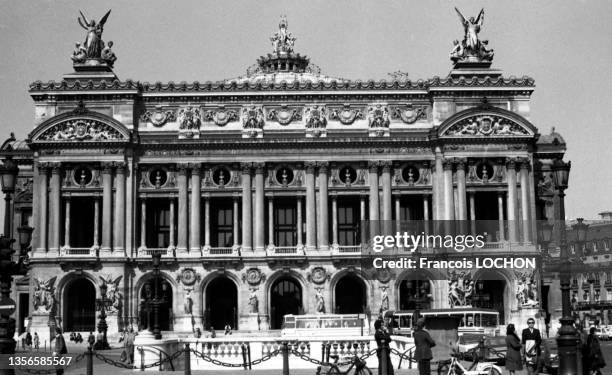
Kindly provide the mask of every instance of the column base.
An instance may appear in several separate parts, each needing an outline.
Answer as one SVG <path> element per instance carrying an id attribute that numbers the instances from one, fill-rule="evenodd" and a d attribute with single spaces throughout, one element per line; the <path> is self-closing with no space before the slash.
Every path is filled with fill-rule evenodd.
<path id="1" fill-rule="evenodd" d="M 199 247 L 189 248 L 189 256 L 192 257 L 201 257 L 205 250 Z"/>
<path id="2" fill-rule="evenodd" d="M 101 247 L 99 252 L 99 256 L 102 258 L 103 257 L 110 257 L 112 256 L 112 252 L 110 247 Z"/>
<path id="3" fill-rule="evenodd" d="M 189 255 L 189 253 L 186 247 L 177 247 L 176 250 L 176 257 L 188 257 Z"/>

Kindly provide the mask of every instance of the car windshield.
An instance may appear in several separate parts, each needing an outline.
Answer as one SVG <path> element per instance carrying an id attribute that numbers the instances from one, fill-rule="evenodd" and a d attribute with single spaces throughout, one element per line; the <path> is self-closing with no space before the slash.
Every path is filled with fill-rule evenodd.
<path id="1" fill-rule="evenodd" d="M 501 336 L 496 336 L 498 337 L 493 337 L 487 338 L 486 343 L 489 346 L 504 346 L 506 345 L 505 341 L 505 337 Z"/>

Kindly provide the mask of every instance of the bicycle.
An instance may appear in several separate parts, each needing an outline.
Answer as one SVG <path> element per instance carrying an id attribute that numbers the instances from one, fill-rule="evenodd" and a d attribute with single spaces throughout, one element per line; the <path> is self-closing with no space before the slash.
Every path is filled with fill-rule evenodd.
<path id="1" fill-rule="evenodd" d="M 356 375 L 372 375 L 371 371 L 366 365 L 366 361 L 361 359 L 356 355 L 349 357 L 344 358 L 352 360 L 350 364 L 346 371 L 341 371 L 338 364 L 339 355 L 329 355 L 329 358 L 334 361 L 330 363 L 324 363 L 317 367 L 316 375 L 347 375 L 351 374 Z M 354 372 L 350 373 L 353 368 L 354 366 Z"/>
<path id="2" fill-rule="evenodd" d="M 459 355 L 457 352 L 452 352 L 450 360 L 442 361 L 438 363 L 438 375 L 502 375 L 502 369 L 494 363 L 486 361 L 481 363 L 478 356 L 474 352 L 474 361 L 467 370 L 458 359 Z"/>

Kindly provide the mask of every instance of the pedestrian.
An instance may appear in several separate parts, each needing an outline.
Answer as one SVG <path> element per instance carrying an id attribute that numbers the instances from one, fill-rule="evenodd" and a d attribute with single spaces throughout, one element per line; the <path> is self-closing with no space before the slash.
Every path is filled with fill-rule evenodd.
<path id="1" fill-rule="evenodd" d="M 33 337 L 33 341 L 34 349 L 39 350 L 40 343 L 40 339 L 37 333 L 38 332 L 35 332 Z"/>
<path id="2" fill-rule="evenodd" d="M 605 367 L 606 363 L 603 357 L 599 340 L 595 333 L 596 327 L 591 327 L 587 340 L 588 354 L 587 361 L 585 361 L 589 363 L 589 369 L 591 372 L 583 374 L 588 374 L 601 375 L 600 369 Z"/>
<path id="3" fill-rule="evenodd" d="M 135 332 L 134 334 L 133 328 L 130 328 L 128 333 L 125 335 L 124 344 L 124 350 L 126 354 L 127 363 L 131 365 L 134 361 L 134 350 Z"/>
<path id="4" fill-rule="evenodd" d="M 56 328 L 55 342 L 55 346 L 53 354 L 53 356 L 61 356 L 67 353 L 67 349 L 65 341 L 60 328 Z M 62 367 L 58 367 L 56 371 L 56 375 L 60 375 L 64 374 L 64 371 Z"/>
<path id="5" fill-rule="evenodd" d="M 588 340 L 588 336 L 584 329 L 583 323 L 577 320 L 575 324 L 576 329 L 579 339 L 579 344 L 578 346 L 580 355 L 578 357 L 578 364 L 582 369 L 584 375 L 589 375 L 589 364 L 588 359 L 589 353 Z"/>
<path id="6" fill-rule="evenodd" d="M 90 332 L 88 338 L 88 342 L 89 346 L 93 348 L 93 347 L 95 343 L 95 337 L 91 331 Z"/>
<path id="7" fill-rule="evenodd" d="M 230 325 L 228 324 L 230 323 L 226 323 L 225 327 L 224 328 L 224 335 L 231 335 L 232 333 L 232 329 Z"/>
<path id="8" fill-rule="evenodd" d="M 76 336 L 76 342 L 80 344 L 81 343 L 83 342 L 83 339 L 81 334 L 79 333 L 77 333 Z"/>
<path id="9" fill-rule="evenodd" d="M 538 372 L 539 360 L 541 353 L 542 338 L 539 330 L 535 328 L 535 321 L 532 317 L 527 320 L 528 328 L 525 328 L 522 332 L 522 337 L 521 342 L 524 346 L 524 357 L 528 375 L 537 375 Z"/>
<path id="10" fill-rule="evenodd" d="M 201 337 L 202 333 L 199 327 L 197 328 L 196 329 L 194 334 L 195 338 L 199 338 L 198 339 Z"/>
<path id="11" fill-rule="evenodd" d="M 507 327 L 505 340 L 507 349 L 505 364 L 506 369 L 509 371 L 510 375 L 514 375 L 516 371 L 521 371 L 522 369 L 521 342 L 519 338 L 516 333 L 516 330 L 514 324 L 509 324 Z"/>
<path id="12" fill-rule="evenodd" d="M 425 318 L 419 318 L 416 323 L 413 335 L 415 346 L 414 359 L 418 364 L 419 375 L 429 375 L 431 371 L 430 366 L 431 359 L 433 358 L 431 348 L 435 346 L 435 341 L 431 337 L 429 333 L 424 329 L 425 325 Z"/>
<path id="13" fill-rule="evenodd" d="M 211 332 L 210 337 L 212 338 L 216 338 L 216 332 L 213 326 L 211 326 Z"/>
<path id="14" fill-rule="evenodd" d="M 26 332 L 25 343 L 28 350 L 31 350 L 32 348 L 32 336 L 30 332 Z"/>
<path id="15" fill-rule="evenodd" d="M 376 351 L 379 363 L 378 370 L 378 375 L 393 375 L 394 373 L 393 365 L 390 358 L 390 353 L 389 344 L 392 340 L 389 333 L 385 328 L 382 319 L 379 319 L 374 322 L 375 333 L 374 337 L 377 345 L 377 349 Z M 382 365 L 383 361 L 386 362 L 387 373 L 383 374 L 382 369 L 383 371 Z M 385 357 L 383 357 L 382 348 L 384 344 L 387 350 Z"/>

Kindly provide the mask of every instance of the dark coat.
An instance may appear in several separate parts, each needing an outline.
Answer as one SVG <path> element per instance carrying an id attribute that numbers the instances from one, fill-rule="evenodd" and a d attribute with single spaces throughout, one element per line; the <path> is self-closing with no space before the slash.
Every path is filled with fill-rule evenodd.
<path id="1" fill-rule="evenodd" d="M 507 347 L 507 352 L 506 357 L 505 366 L 508 371 L 513 371 L 522 370 L 522 366 L 521 349 L 522 346 L 517 336 L 513 335 L 508 335 L 505 339 Z"/>
<path id="2" fill-rule="evenodd" d="M 67 349 L 65 341 L 62 334 L 58 334 L 55 338 L 55 352 L 59 355 L 65 354 L 67 353 Z"/>
<path id="3" fill-rule="evenodd" d="M 598 338 L 594 334 L 589 334 L 587 341 L 588 353 L 589 370 L 596 371 L 606 366 L 606 363 L 603 356 Z M 583 360 L 587 360 L 584 357 Z"/>
<path id="4" fill-rule="evenodd" d="M 414 358 L 416 361 L 432 359 L 433 355 L 431 349 L 433 347 L 436 345 L 434 341 L 431 337 L 428 332 L 422 329 L 418 329 L 414 331 L 413 335 L 415 346 Z"/>
<path id="5" fill-rule="evenodd" d="M 374 337 L 377 344 L 377 355 L 379 363 L 378 371 L 379 375 L 393 375 L 394 373 L 393 365 L 391 361 L 390 355 L 389 344 L 392 340 L 390 334 L 386 331 L 381 329 L 377 329 L 375 333 Z M 385 342 L 388 350 L 385 358 L 382 358 L 382 353 L 381 349 L 383 339 Z M 379 364 L 383 360 L 387 362 L 387 374 L 382 374 L 382 366 Z"/>
<path id="6" fill-rule="evenodd" d="M 529 329 L 530 328 L 525 328 L 522 332 L 522 338 L 521 342 L 524 346 L 527 340 L 535 340 L 535 353 L 525 353 L 528 354 L 540 356 L 541 350 L 542 338 L 539 330 L 534 328 L 532 333 Z"/>

